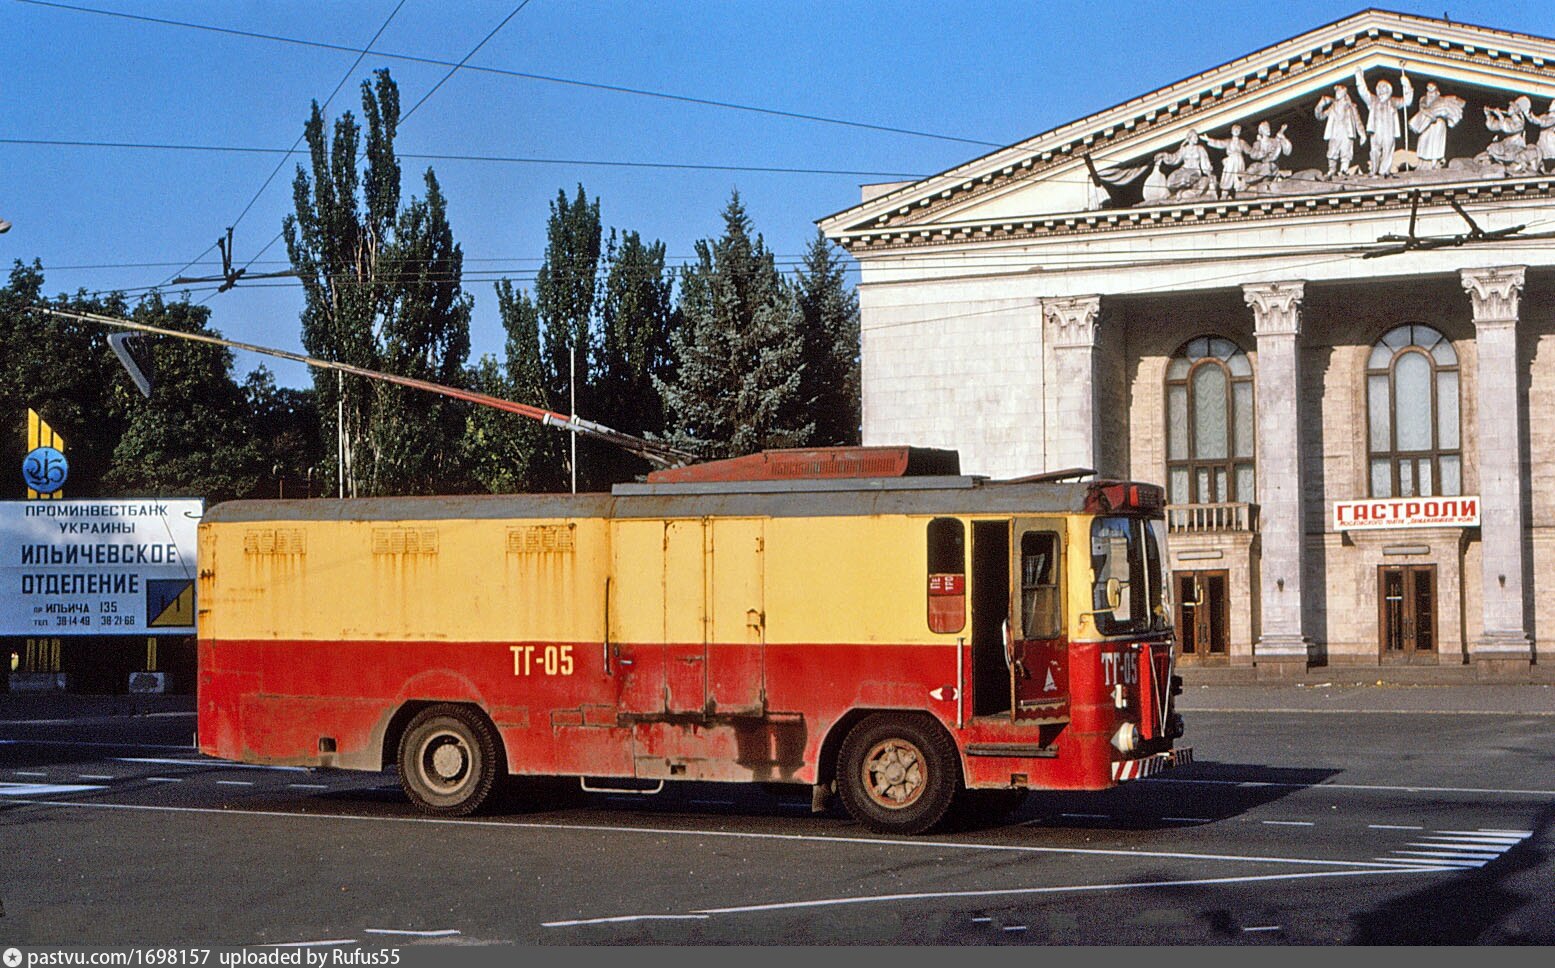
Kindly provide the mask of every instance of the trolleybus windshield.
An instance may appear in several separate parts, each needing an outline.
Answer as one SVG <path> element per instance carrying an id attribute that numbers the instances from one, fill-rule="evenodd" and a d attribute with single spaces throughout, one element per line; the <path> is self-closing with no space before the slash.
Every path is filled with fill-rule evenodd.
<path id="1" fill-rule="evenodd" d="M 1168 610 L 1164 603 L 1163 556 L 1158 532 L 1149 521 L 1140 518 L 1110 516 L 1093 519 L 1090 545 L 1092 571 L 1094 578 L 1092 604 L 1097 629 L 1103 636 L 1161 631 L 1169 627 Z M 1117 579 L 1118 601 L 1116 608 L 1109 607 L 1109 582 Z"/>

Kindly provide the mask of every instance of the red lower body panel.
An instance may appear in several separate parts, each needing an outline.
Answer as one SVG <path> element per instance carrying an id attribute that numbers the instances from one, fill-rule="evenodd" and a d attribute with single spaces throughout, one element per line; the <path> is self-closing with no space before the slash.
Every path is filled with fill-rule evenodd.
<path id="1" fill-rule="evenodd" d="M 1068 646 L 1068 723 L 1012 722 L 1008 715 L 972 719 L 973 702 L 956 685 L 970 679 L 970 647 L 949 645 L 612 645 L 608 655 L 601 643 L 200 641 L 199 736 L 203 753 L 248 762 L 376 769 L 393 757 L 394 715 L 408 702 L 468 702 L 485 710 L 497 728 L 514 774 L 815 783 L 823 749 L 835 750 L 834 727 L 854 710 L 925 711 L 946 725 L 963 751 L 964 779 L 973 786 L 1103 790 L 1119 780 L 1112 737 L 1130 710 L 1118 708 L 1100 654 L 1121 644 L 1074 643 Z"/>

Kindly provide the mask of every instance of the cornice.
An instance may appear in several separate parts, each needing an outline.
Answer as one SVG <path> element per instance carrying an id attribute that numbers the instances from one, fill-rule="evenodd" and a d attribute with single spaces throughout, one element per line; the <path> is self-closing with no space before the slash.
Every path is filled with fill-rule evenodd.
<path id="1" fill-rule="evenodd" d="M 968 162 L 819 220 L 826 233 L 850 248 L 852 239 L 923 219 L 1075 162 L 1077 158 L 1134 141 L 1328 66 L 1333 61 L 1376 48 L 1391 55 L 1480 65 L 1536 76 L 1545 84 L 1555 84 L 1555 40 L 1419 17 L 1371 10 L 1281 43 Z M 1509 50 L 1506 41 L 1525 50 Z"/>
<path id="2" fill-rule="evenodd" d="M 1233 200 L 1207 200 L 1198 203 L 1113 209 L 1049 216 L 847 232 L 833 236 L 856 257 L 927 247 L 956 245 L 984 241 L 1035 241 L 1141 229 L 1156 226 L 1242 224 L 1282 218 L 1328 214 L 1347 215 L 1367 211 L 1409 211 L 1417 192 L 1422 212 L 1436 205 L 1448 211 L 1449 200 L 1466 201 L 1490 199 L 1555 197 L 1555 173 L 1522 178 L 1390 188 L 1371 188 L 1330 194 L 1256 197 Z"/>

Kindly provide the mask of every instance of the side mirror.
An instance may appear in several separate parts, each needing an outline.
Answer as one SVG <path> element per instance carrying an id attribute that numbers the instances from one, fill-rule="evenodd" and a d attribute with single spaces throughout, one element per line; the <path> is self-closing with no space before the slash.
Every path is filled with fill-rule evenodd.
<path id="1" fill-rule="evenodd" d="M 1122 589 L 1121 582 L 1116 576 L 1108 579 L 1105 591 L 1108 606 L 1109 610 L 1115 610 L 1119 608 L 1122 602 Z"/>

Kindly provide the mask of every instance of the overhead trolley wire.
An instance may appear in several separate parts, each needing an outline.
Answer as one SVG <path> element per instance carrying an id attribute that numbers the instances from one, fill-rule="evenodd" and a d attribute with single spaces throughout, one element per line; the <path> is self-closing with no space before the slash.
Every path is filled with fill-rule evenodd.
<path id="1" fill-rule="evenodd" d="M 986 147 L 1004 147 L 994 142 L 832 117 L 617 85 L 478 65 L 462 65 L 464 70 L 537 81 L 774 116 Z M 461 64 L 437 58 L 374 50 L 280 35 L 135 14 L 43 0 L 16 0 L 29 5 L 211 32 L 307 47 L 367 54 L 394 60 L 459 68 Z"/>
<path id="2" fill-rule="evenodd" d="M 297 137 L 290 149 L 285 152 L 280 160 L 229 227 L 229 232 L 243 220 L 305 138 L 304 134 Z M 352 77 L 366 55 L 365 48 L 356 58 L 324 101 L 325 108 Z M 368 49 L 378 40 L 405 4 L 406 0 L 399 1 L 367 44 Z M 198 256 L 168 277 L 164 284 L 169 284 L 210 253 L 219 243 L 214 243 Z"/>

